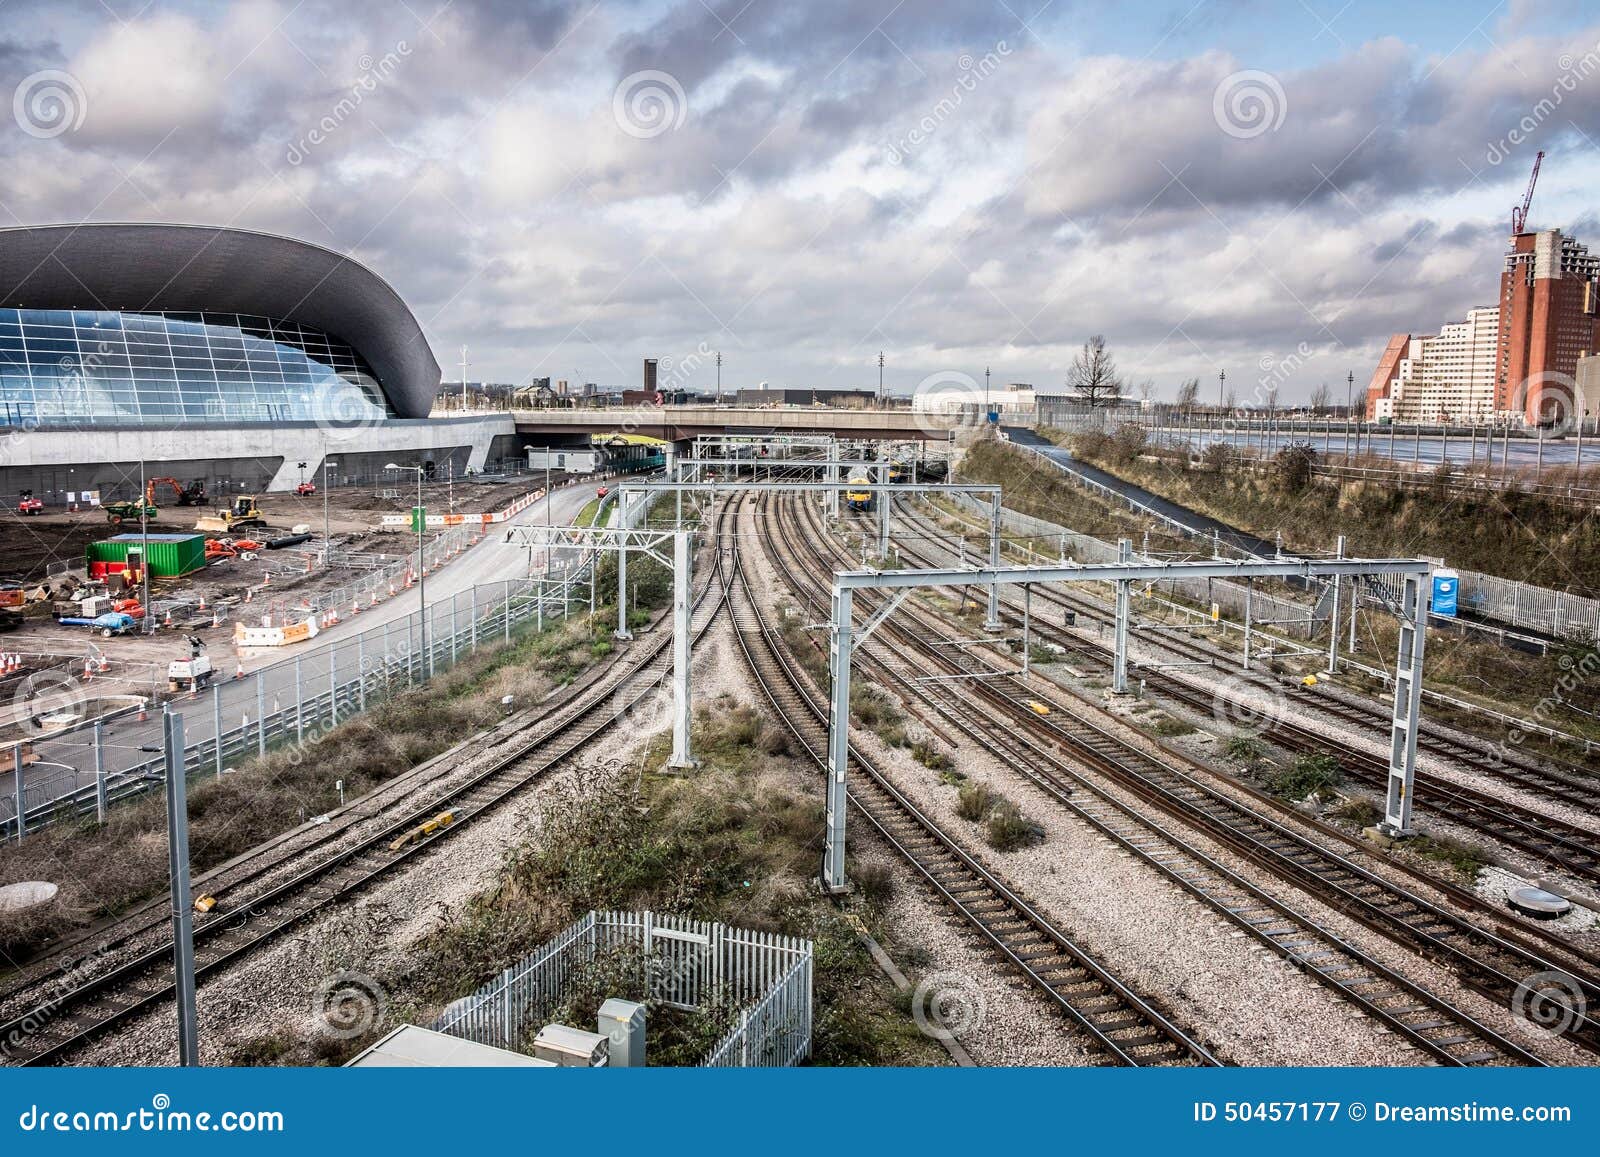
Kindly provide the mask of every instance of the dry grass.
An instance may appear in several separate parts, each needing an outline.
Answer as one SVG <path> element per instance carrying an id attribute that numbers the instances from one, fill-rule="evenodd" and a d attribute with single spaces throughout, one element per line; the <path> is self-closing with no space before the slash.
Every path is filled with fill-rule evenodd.
<path id="1" fill-rule="evenodd" d="M 197 875 L 337 806 L 336 779 L 344 780 L 347 799 L 360 795 L 498 721 L 500 698 L 510 693 L 522 705 L 531 704 L 592 661 L 589 624 L 573 620 L 538 635 L 515 636 L 511 645 L 492 644 L 420 687 L 407 689 L 330 732 L 246 761 L 224 777 L 192 780 L 189 792 L 191 857 Z M 45 911 L 0 915 L 0 953 L 17 960 L 31 956 L 79 926 L 120 913 L 167 888 L 165 801 L 156 794 L 112 808 L 104 827 L 90 821 L 55 825 L 0 850 L 0 880 L 50 879 L 61 887 L 57 901 Z"/>

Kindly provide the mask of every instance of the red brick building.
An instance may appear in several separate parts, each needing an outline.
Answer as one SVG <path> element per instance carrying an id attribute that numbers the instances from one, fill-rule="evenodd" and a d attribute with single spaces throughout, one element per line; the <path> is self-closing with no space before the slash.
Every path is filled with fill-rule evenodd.
<path id="1" fill-rule="evenodd" d="M 1600 277 L 1600 257 L 1590 254 L 1586 246 L 1554 229 L 1514 235 L 1502 274 L 1495 393 L 1496 410 L 1520 412 L 1529 425 L 1559 423 L 1569 418 L 1578 357 L 1600 350 L 1600 320 L 1597 316 L 1597 281 Z"/>

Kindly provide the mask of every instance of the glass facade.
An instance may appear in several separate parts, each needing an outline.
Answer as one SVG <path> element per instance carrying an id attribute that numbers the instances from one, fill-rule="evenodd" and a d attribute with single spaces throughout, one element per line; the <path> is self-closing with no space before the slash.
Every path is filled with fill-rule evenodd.
<path id="1" fill-rule="evenodd" d="M 368 424 L 394 414 L 370 368 L 350 346 L 321 332 L 290 322 L 244 315 L 200 313 L 128 313 L 70 310 L 0 309 L 0 427 L 176 426 L 204 422 L 236 424 L 311 421 L 343 425 Z"/>

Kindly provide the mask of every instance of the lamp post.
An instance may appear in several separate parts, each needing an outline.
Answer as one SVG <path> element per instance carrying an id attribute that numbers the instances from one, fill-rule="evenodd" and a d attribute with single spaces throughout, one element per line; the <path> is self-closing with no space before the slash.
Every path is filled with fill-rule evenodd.
<path id="1" fill-rule="evenodd" d="M 149 510 L 145 460 L 140 460 L 140 485 L 138 497 L 141 540 L 141 561 L 140 565 L 141 587 L 141 606 L 143 613 L 141 621 L 141 633 L 146 634 L 152 633 L 155 627 L 150 605 L 148 516 Z"/>
<path id="2" fill-rule="evenodd" d="M 425 588 L 426 565 L 424 539 L 426 517 L 422 493 L 424 469 L 421 465 L 407 466 L 391 463 L 384 468 L 393 471 L 412 470 L 417 474 L 417 500 L 414 512 L 417 534 L 418 556 L 419 612 L 421 646 L 425 660 L 424 669 L 431 674 L 431 653 L 429 647 L 427 610 Z"/>
<path id="3" fill-rule="evenodd" d="M 329 468 L 338 465 L 336 461 L 331 461 L 325 457 L 323 461 L 324 525 L 324 568 L 331 567 L 331 545 L 329 503 Z"/>

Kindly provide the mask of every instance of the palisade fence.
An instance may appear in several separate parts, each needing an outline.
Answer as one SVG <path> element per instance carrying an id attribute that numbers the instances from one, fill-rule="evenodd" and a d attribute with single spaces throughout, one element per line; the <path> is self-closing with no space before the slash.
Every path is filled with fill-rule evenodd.
<path id="1" fill-rule="evenodd" d="M 776 1067 L 798 1065 L 810 1055 L 813 1018 L 813 943 L 803 939 L 647 911 L 592 911 L 469 996 L 454 1003 L 431 1025 L 434 1030 L 495 1047 L 515 1049 L 524 1044 L 562 1004 L 573 981 L 598 969 L 607 977 L 629 982 L 651 1002 L 684 1011 L 737 1007 L 737 1022 L 699 1063 L 706 1067 Z"/>
<path id="2" fill-rule="evenodd" d="M 1173 579 L 1150 585 L 1153 591 L 1162 591 L 1203 607 L 1217 606 L 1220 614 L 1243 620 L 1247 598 L 1253 620 L 1259 624 L 1268 624 L 1293 637 L 1311 639 L 1326 621 L 1327 609 L 1320 598 L 1315 606 L 1276 596 L 1258 587 L 1249 593 L 1243 584 L 1221 579 Z M 1057 543 L 1060 555 L 1081 563 L 1106 563 L 1118 561 L 1118 546 L 1059 525 L 1002 507 L 1002 529 L 1029 538 Z M 988 507 L 970 496 L 959 492 L 948 495 L 961 508 L 988 519 Z M 1192 606 L 1178 608 L 1193 615 Z"/>
<path id="3" fill-rule="evenodd" d="M 171 702 L 185 717 L 185 736 L 199 736 L 184 747 L 183 760 L 188 778 L 222 774 L 236 762 L 266 753 L 274 747 L 311 740 L 407 687 L 419 685 L 492 642 L 510 641 L 514 625 L 566 619 L 575 605 L 586 614 L 591 596 L 588 579 L 592 558 L 545 578 L 531 577 L 474 586 L 428 605 L 427 647 L 423 647 L 420 611 L 231 680 L 223 670 L 207 692 Z M 92 815 L 103 819 L 109 805 L 160 787 L 164 779 L 164 756 L 134 749 L 110 736 L 109 727 L 127 728 L 132 713 L 124 710 L 113 723 L 94 722 L 29 741 L 38 760 L 0 789 L 0 830 L 15 838 L 57 821 Z M 15 818 L 20 811 L 26 819 L 20 830 Z M 148 738 L 158 738 L 158 729 L 150 726 Z"/>

